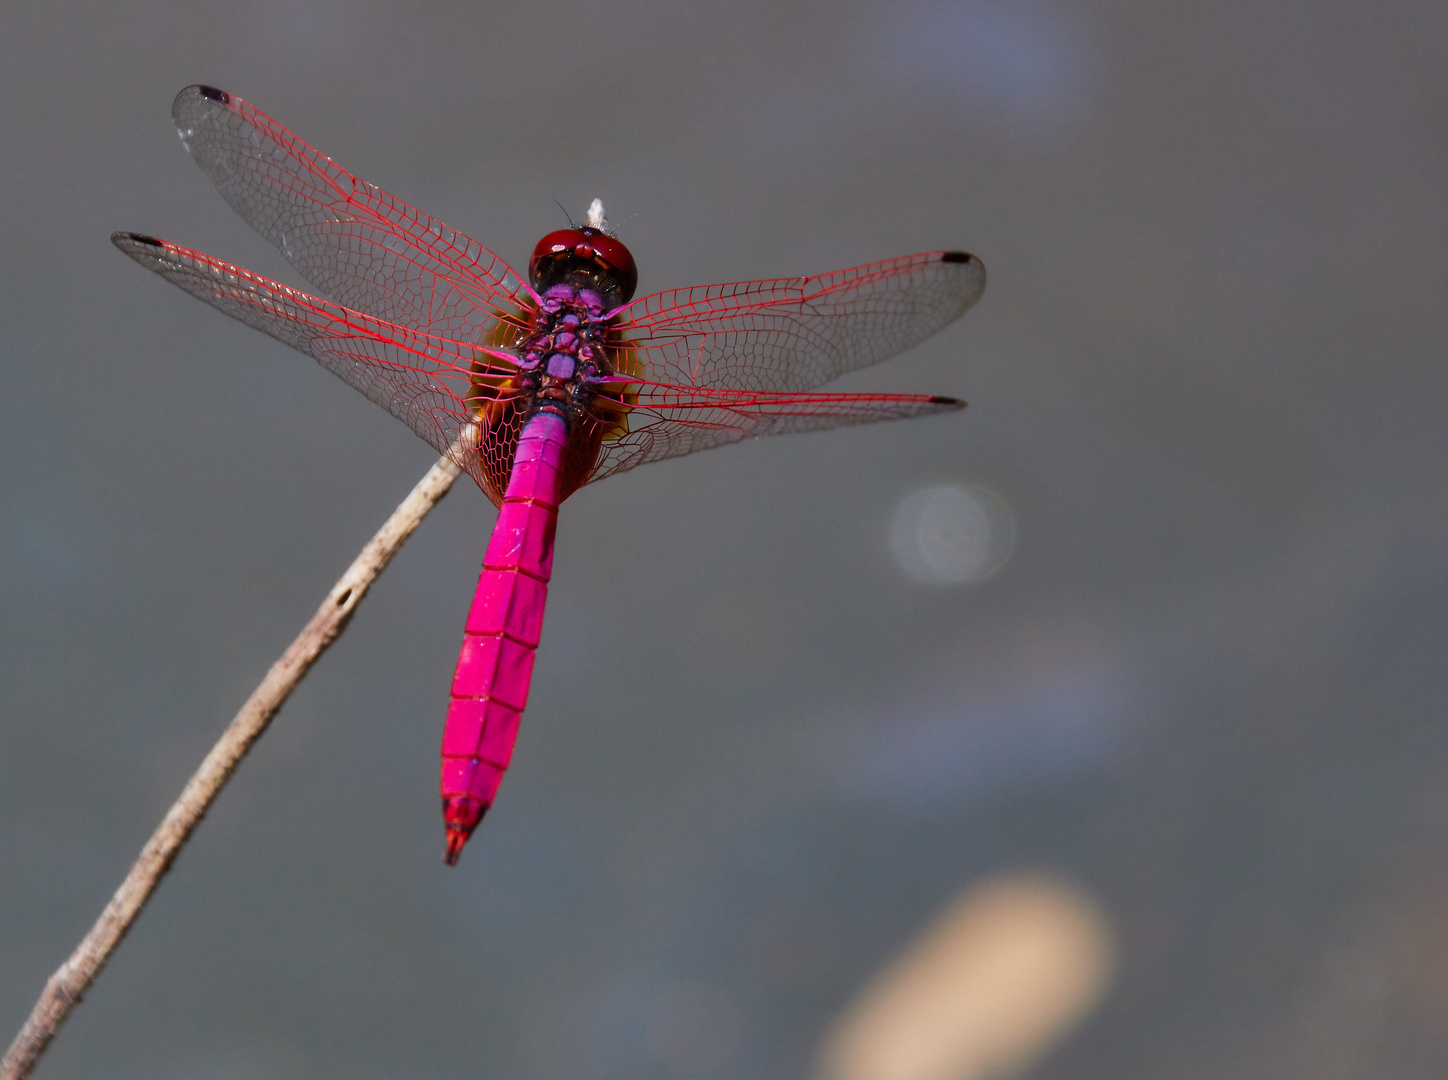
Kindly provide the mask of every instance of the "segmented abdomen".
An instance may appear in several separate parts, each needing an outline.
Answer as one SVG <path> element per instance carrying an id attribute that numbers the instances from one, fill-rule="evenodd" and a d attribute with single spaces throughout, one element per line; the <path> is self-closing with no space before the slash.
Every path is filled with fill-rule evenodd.
<path id="1" fill-rule="evenodd" d="M 528 694 L 535 651 L 539 639 L 552 563 L 555 528 L 569 434 L 567 422 L 549 410 L 531 416 L 519 436 L 512 469 L 488 547 L 455 672 L 442 744 L 441 790 L 447 835 L 447 863 L 455 864 L 466 841 L 492 802 L 509 762 Z"/>

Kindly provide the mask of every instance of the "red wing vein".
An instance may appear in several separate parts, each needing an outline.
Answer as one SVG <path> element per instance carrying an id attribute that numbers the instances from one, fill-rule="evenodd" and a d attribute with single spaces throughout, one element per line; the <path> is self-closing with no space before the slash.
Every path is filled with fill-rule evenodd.
<path id="1" fill-rule="evenodd" d="M 699 387 L 795 391 L 812 389 L 844 373 L 879 362 L 922 341 L 958 317 L 980 297 L 986 278 L 980 261 L 963 253 L 927 252 L 812 278 L 783 279 L 686 288 L 643 297 L 626 308 L 621 328 L 636 361 L 641 361 L 649 376 Z"/>
<path id="2" fill-rule="evenodd" d="M 528 289 L 502 259 L 471 239 L 344 170 L 276 122 L 237 97 L 201 87 L 188 87 L 176 98 L 172 114 L 187 149 L 239 215 L 273 243 L 303 276 L 340 304 L 402 326 L 468 341 L 499 345 L 525 315 L 531 299 Z"/>
<path id="3" fill-rule="evenodd" d="M 516 369 L 508 354 L 417 332 L 320 299 L 187 248 L 119 232 L 111 238 L 124 253 L 187 292 L 227 314 L 316 359 L 324 367 L 400 419 L 439 452 L 447 452 L 471 421 L 466 403 L 475 368 L 504 375 Z M 477 457 L 465 455 L 460 464 L 478 479 Z"/>

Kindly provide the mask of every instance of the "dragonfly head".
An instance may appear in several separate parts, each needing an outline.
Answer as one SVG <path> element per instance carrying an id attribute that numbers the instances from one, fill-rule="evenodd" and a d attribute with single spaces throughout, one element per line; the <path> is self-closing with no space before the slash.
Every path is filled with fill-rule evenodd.
<path id="1" fill-rule="evenodd" d="M 604 296 L 607 308 L 617 307 L 631 299 L 637 284 L 637 270 L 632 255 L 623 243 L 597 228 L 586 226 L 555 231 L 542 238 L 535 248 L 529 264 L 530 284 L 540 294 L 559 283 L 592 289 Z"/>

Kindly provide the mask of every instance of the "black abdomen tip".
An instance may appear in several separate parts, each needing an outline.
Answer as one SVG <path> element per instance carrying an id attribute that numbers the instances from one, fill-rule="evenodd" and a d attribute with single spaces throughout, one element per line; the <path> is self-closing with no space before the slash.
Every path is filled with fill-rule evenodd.
<path id="1" fill-rule="evenodd" d="M 941 262 L 952 263 L 967 263 L 975 261 L 975 257 L 970 253 L 961 251 L 950 251 L 944 253 L 941 258 Z"/>
<path id="2" fill-rule="evenodd" d="M 224 105 L 230 105 L 230 95 L 226 92 L 214 87 L 202 84 L 198 84 L 196 89 L 202 96 L 218 102 Z"/>

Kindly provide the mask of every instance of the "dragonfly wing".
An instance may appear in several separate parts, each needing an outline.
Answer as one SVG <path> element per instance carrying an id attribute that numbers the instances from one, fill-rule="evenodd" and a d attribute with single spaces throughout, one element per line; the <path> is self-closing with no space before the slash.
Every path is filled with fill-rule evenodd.
<path id="1" fill-rule="evenodd" d="M 964 313 L 983 294 L 986 277 L 982 262 L 965 252 L 930 252 L 894 259 L 819 276 L 693 287 L 658 293 L 636 301 L 626 309 L 620 327 L 648 378 L 689 386 L 760 391 L 800 391 L 815 388 L 843 374 L 884 360 L 921 342 Z"/>
<path id="2" fill-rule="evenodd" d="M 925 395 L 794 393 L 697 389 L 646 383 L 639 389 L 638 401 L 627 414 L 628 433 L 605 444 L 590 482 L 648 463 L 760 436 L 820 430 L 887 420 L 906 419 L 962 409 L 966 403 L 953 398 Z"/>
<path id="3" fill-rule="evenodd" d="M 503 376 L 517 369 L 506 354 L 425 334 L 342 307 L 179 245 L 131 233 L 114 233 L 111 238 L 118 248 L 147 268 L 210 305 L 308 355 L 403 422 L 438 451 L 452 454 L 481 485 L 476 453 L 468 454 L 459 437 L 473 426 L 466 401 L 474 374 L 483 369 Z"/>
<path id="4" fill-rule="evenodd" d="M 294 267 L 326 296 L 347 307 L 399 325 L 437 335 L 501 347 L 511 346 L 532 302 L 528 288 L 502 259 L 476 242 L 343 169 L 275 121 L 241 99 L 214 88 L 196 85 L 182 90 L 173 103 L 173 120 L 189 153 L 239 215 L 278 248 Z"/>

